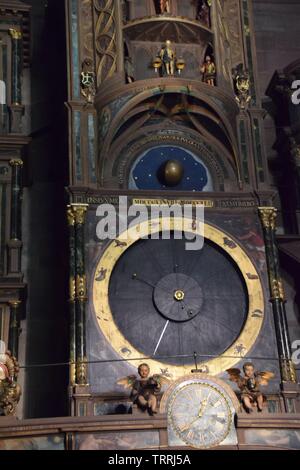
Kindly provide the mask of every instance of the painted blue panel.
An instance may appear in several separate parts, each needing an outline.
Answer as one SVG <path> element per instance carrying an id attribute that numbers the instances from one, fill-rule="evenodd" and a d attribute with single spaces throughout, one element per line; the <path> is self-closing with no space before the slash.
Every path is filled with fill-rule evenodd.
<path id="1" fill-rule="evenodd" d="M 213 184 L 211 176 L 208 169 L 202 161 L 195 155 L 191 152 L 180 147 L 168 146 L 158 146 L 144 152 L 135 163 L 131 171 L 129 185 L 130 189 L 172 190 L 177 191 L 213 191 Z M 175 160 L 180 162 L 183 167 L 184 171 L 183 177 L 179 184 L 170 188 L 163 184 L 159 177 L 159 170 L 168 160 Z"/>
<path id="2" fill-rule="evenodd" d="M 75 98 L 80 98 L 80 76 L 79 53 L 79 48 L 78 25 L 78 0 L 71 0 L 71 18 L 72 38 L 71 42 L 72 58 L 73 85 L 73 93 Z"/>

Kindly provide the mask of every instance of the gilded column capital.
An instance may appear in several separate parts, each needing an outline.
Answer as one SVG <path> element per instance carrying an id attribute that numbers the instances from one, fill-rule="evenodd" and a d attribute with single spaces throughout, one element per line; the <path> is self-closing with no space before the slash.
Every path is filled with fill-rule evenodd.
<path id="1" fill-rule="evenodd" d="M 13 28 L 9 28 L 9 34 L 11 35 L 12 39 L 17 40 L 23 39 L 22 38 L 22 32 Z"/>
<path id="2" fill-rule="evenodd" d="M 69 292 L 70 296 L 69 300 L 70 302 L 74 302 L 76 298 L 76 282 L 74 277 L 72 275 L 69 279 Z"/>
<path id="3" fill-rule="evenodd" d="M 10 166 L 12 167 L 16 166 L 14 167 L 23 167 L 23 163 L 24 164 L 22 160 L 20 159 L 11 159 L 9 163 Z"/>
<path id="4" fill-rule="evenodd" d="M 85 217 L 88 207 L 89 207 L 88 204 L 70 204 L 72 205 L 68 206 L 68 212 L 69 212 L 69 208 L 74 218 L 74 224 L 77 225 L 83 225 L 85 221 Z M 68 215 L 69 218 L 69 213 Z"/>
<path id="5" fill-rule="evenodd" d="M 264 229 L 268 229 L 275 230 L 276 226 L 276 220 L 278 212 L 277 208 L 271 207 L 259 207 L 258 209 L 262 224 Z"/>
<path id="6" fill-rule="evenodd" d="M 68 205 L 67 208 L 67 215 L 68 225 L 70 226 L 74 226 L 75 224 L 75 216 L 72 206 Z"/>
<path id="7" fill-rule="evenodd" d="M 19 300 L 11 300 L 13 301 L 8 301 L 8 305 L 13 308 L 18 308 L 21 304 L 22 302 Z"/>

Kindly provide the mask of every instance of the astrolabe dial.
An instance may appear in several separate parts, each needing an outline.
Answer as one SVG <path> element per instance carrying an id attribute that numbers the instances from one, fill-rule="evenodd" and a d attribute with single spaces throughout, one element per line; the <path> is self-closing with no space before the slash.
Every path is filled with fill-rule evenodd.
<path id="1" fill-rule="evenodd" d="M 194 350 L 207 361 L 210 356 L 222 354 L 234 341 L 239 334 L 245 322 L 248 307 L 246 291 L 242 277 L 225 253 L 208 241 L 200 252 L 190 252 L 185 249 L 186 239 L 179 240 L 172 234 L 171 240 L 141 240 L 130 247 L 117 263 L 112 274 L 109 289 L 109 299 L 113 317 L 119 329 L 143 356 L 156 356 L 161 358 L 162 362 L 176 364 L 193 364 L 193 356 Z"/>
<path id="2" fill-rule="evenodd" d="M 174 378 L 190 372 L 194 365 L 194 351 L 198 356 L 200 361 L 211 374 L 216 374 L 238 362 L 242 353 L 247 352 L 256 339 L 263 321 L 264 302 L 260 280 L 254 265 L 239 245 L 227 235 L 214 227 L 205 224 L 205 243 L 201 250 L 193 251 L 187 250 L 187 240 L 182 232 L 172 229 L 170 239 L 159 238 L 153 239 L 144 237 L 150 230 L 147 222 L 138 236 L 128 236 L 127 242 L 116 240 L 110 244 L 98 264 L 95 274 L 93 291 L 94 307 L 97 319 L 102 332 L 118 355 L 137 366 L 140 359 L 147 359 L 152 370 L 158 373 L 165 369 Z M 254 311 L 261 311 L 261 316 L 253 316 Z M 157 229 L 160 234 L 161 225 L 157 223 Z M 121 240 L 126 240 L 124 233 Z"/>

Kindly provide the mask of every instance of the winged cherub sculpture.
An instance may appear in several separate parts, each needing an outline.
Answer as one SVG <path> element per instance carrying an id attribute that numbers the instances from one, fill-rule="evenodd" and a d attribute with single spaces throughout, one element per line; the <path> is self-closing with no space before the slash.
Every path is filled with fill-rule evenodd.
<path id="1" fill-rule="evenodd" d="M 150 368 L 148 364 L 139 364 L 138 371 L 139 377 L 132 375 L 121 379 L 116 383 L 127 389 L 131 389 L 131 398 L 134 404 L 136 404 L 143 411 L 147 411 L 152 416 L 157 413 L 158 404 L 157 397 L 161 390 L 163 384 L 169 384 L 170 381 L 162 375 L 156 375 L 150 376 Z"/>
<path id="2" fill-rule="evenodd" d="M 230 380 L 236 383 L 241 391 L 241 400 L 247 412 L 249 413 L 253 412 L 253 405 L 256 405 L 259 412 L 262 412 L 263 408 L 263 405 L 266 400 L 266 398 L 263 394 L 260 389 L 261 386 L 267 386 L 270 380 L 274 377 L 274 373 L 267 371 L 257 372 L 251 362 L 248 362 L 243 365 L 243 370 L 244 374 L 242 377 L 240 369 L 235 368 L 229 369 L 227 371 Z"/>

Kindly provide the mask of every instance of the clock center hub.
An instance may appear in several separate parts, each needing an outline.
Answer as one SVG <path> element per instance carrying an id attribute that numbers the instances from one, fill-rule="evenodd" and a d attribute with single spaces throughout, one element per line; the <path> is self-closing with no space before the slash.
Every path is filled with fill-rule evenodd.
<path id="1" fill-rule="evenodd" d="M 174 294 L 174 296 L 175 300 L 179 302 L 184 300 L 185 294 L 182 290 L 176 290 Z"/>
<path id="2" fill-rule="evenodd" d="M 191 320 L 196 317 L 199 313 L 203 303 L 203 294 L 202 289 L 196 280 L 191 277 L 181 273 L 171 273 L 160 279 L 156 285 L 153 295 L 153 299 L 156 309 L 166 318 L 174 322 L 186 322 Z"/>

